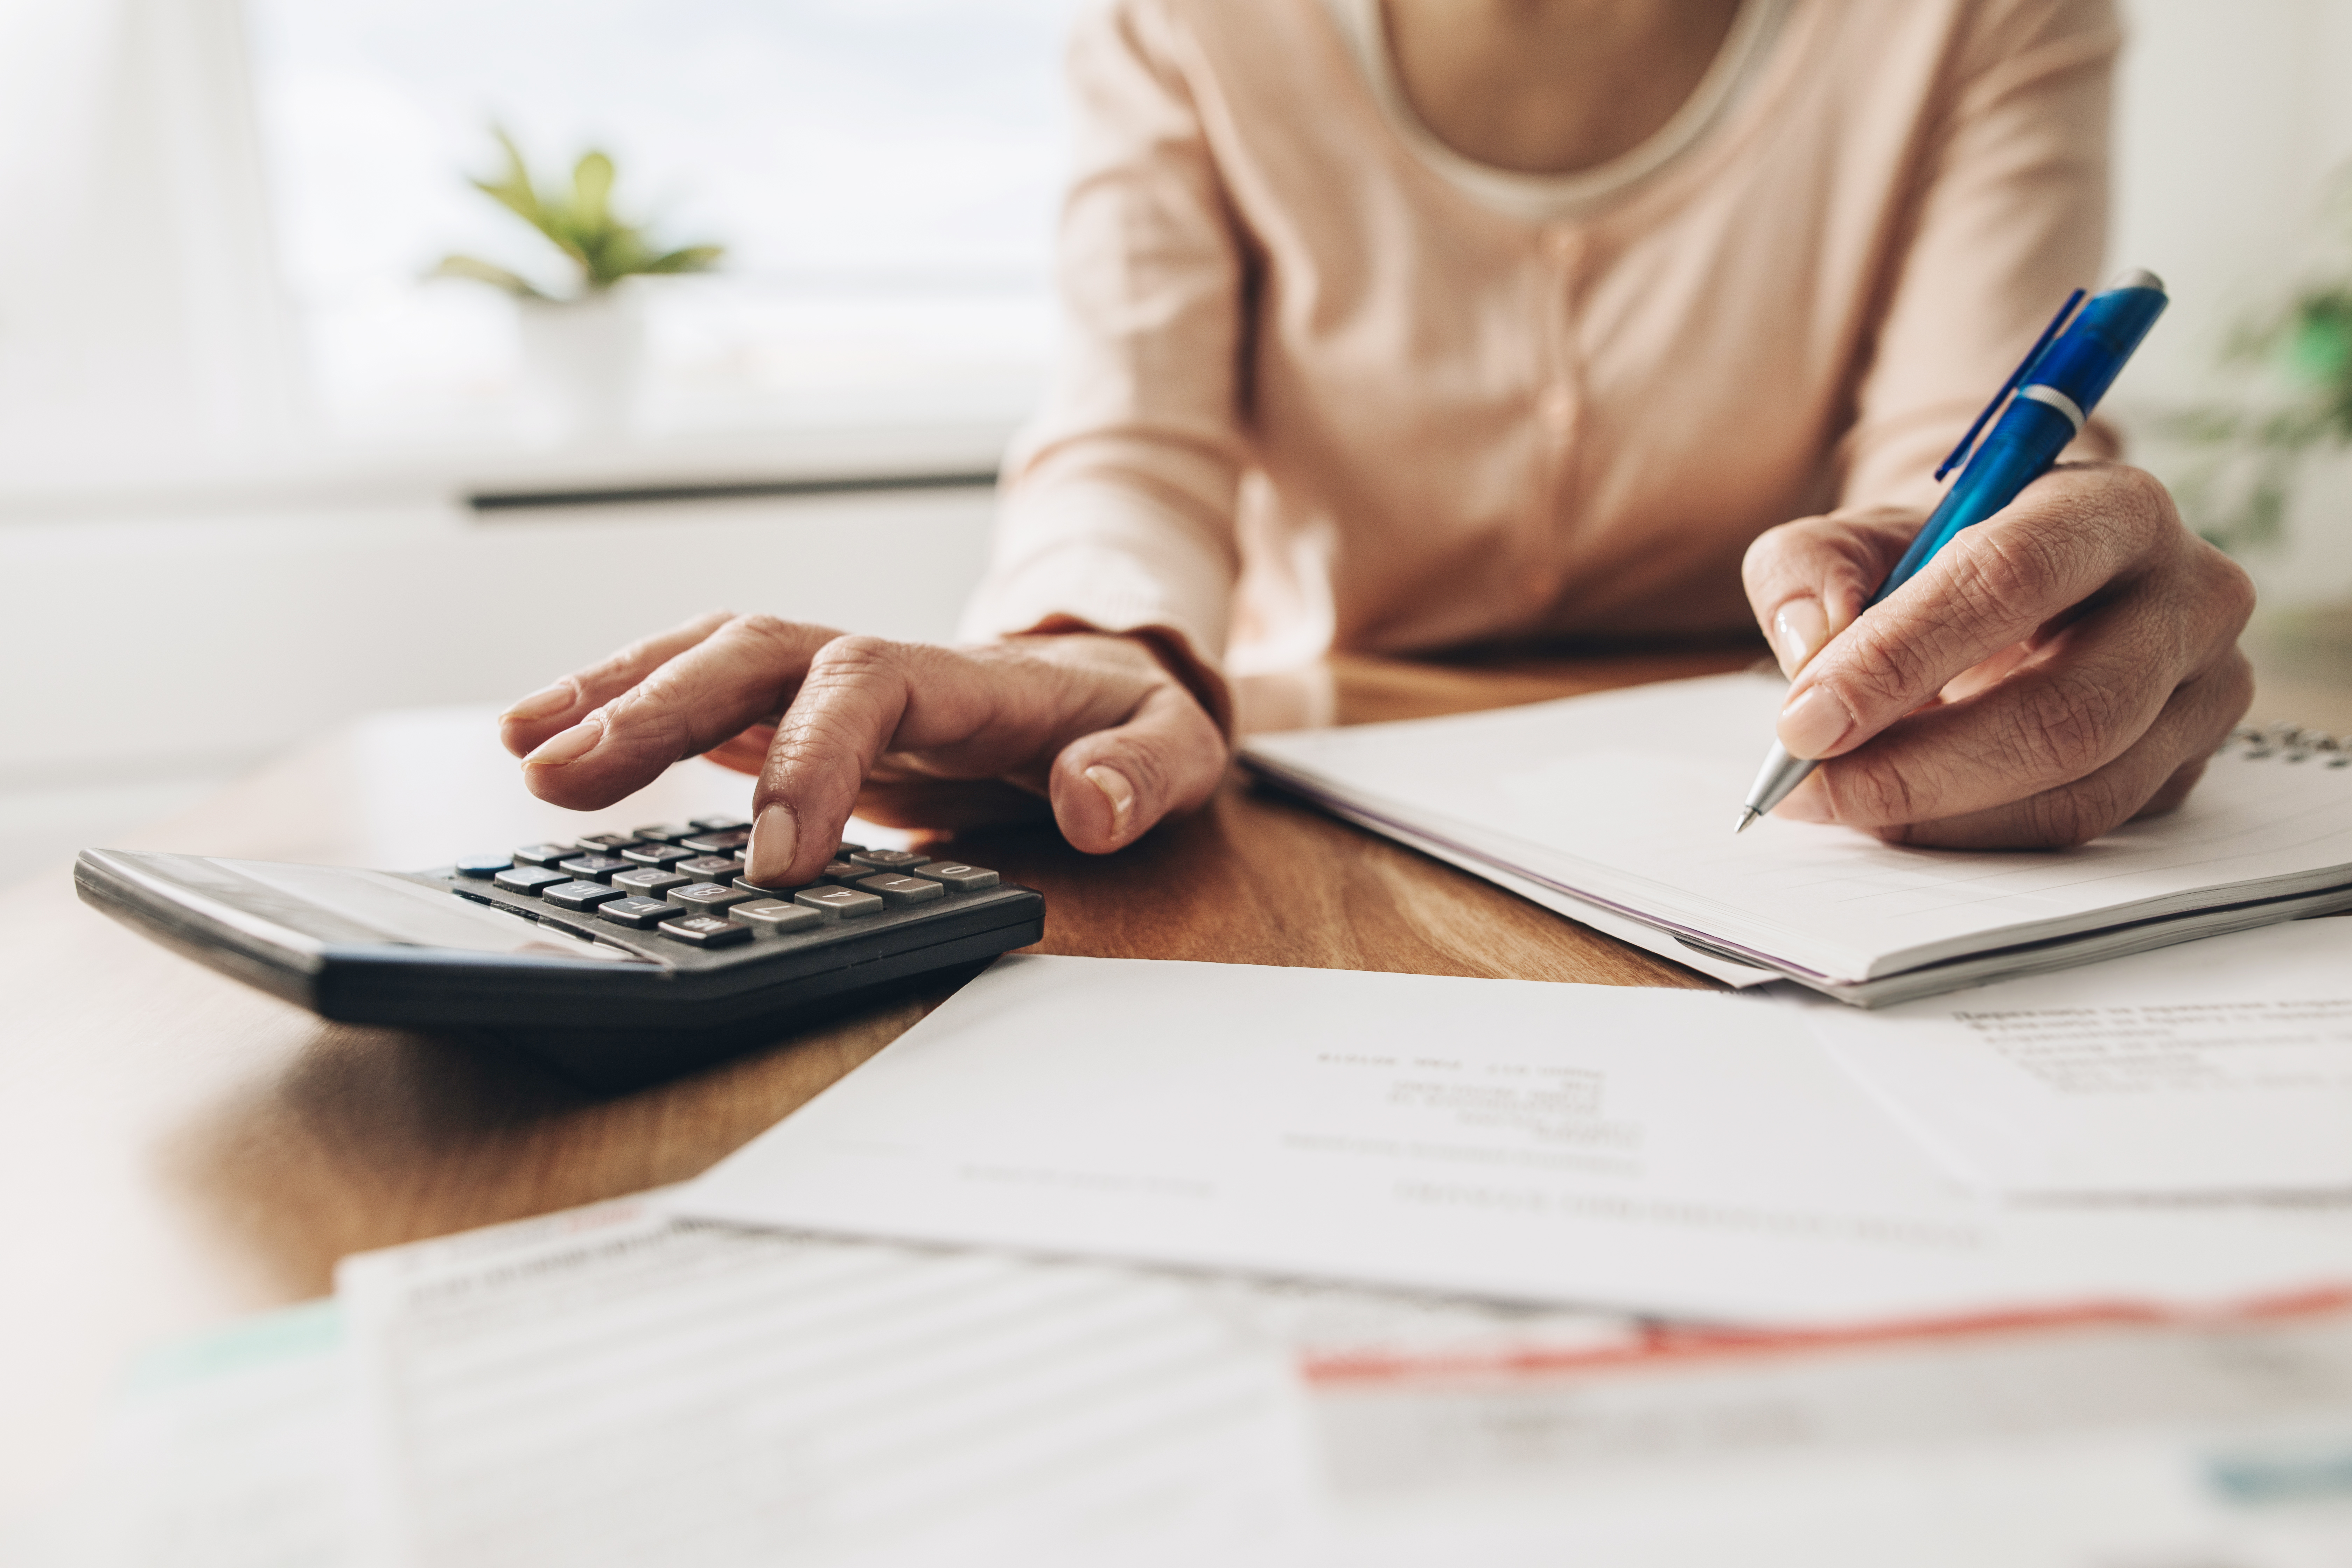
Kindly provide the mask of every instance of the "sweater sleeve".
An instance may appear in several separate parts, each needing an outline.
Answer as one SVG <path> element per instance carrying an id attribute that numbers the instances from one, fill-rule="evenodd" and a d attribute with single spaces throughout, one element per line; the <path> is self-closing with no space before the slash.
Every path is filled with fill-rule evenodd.
<path id="1" fill-rule="evenodd" d="M 1238 408 L 1244 255 L 1182 61 L 1185 44 L 1152 0 L 1118 0 L 1078 23 L 1067 61 L 1076 115 L 1076 163 L 1063 214 L 1058 254 L 1064 341 L 1046 405 L 1018 439 L 1006 463 L 990 568 L 962 622 L 966 637 L 1071 629 L 1144 633 L 1194 686 L 1217 687 L 1238 563 L 1234 515 L 1244 452 Z"/>
<path id="2" fill-rule="evenodd" d="M 2109 0 L 1988 0 L 1957 34 L 1942 85 L 1944 101 L 1917 159 L 1917 185 L 1905 212 L 1906 230 L 1892 237 L 1888 296 L 1857 399 L 1857 416 L 1841 452 L 1843 504 L 1934 504 L 1933 468 L 2011 369 L 2073 287 L 2097 288 L 2106 237 L 2110 84 L 2121 37 Z M 2067 455 L 2107 457 L 2120 450 L 2112 429 L 2095 420 Z"/>

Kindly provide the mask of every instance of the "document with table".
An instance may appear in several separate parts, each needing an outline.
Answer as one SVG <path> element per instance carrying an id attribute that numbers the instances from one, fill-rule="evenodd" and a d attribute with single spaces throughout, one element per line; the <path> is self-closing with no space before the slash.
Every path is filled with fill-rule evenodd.
<path id="1" fill-rule="evenodd" d="M 1014 955 L 1000 963 L 851 1076 L 669 1200 L 681 1215 L 744 1224 L 1452 1291 L 1749 1324 L 1818 1325 L 2065 1308 L 2121 1299 L 2209 1309 L 2352 1279 L 2352 1211 L 2014 1207 L 1962 1184 L 1833 1062 L 1799 1007 L 1764 996 L 1291 969 Z"/>
<path id="2" fill-rule="evenodd" d="M 1743 789 L 1786 688 L 1776 677 L 1730 674 L 1464 715 L 1252 737 L 1244 757 L 1264 778 L 1376 829 L 1441 845 L 1467 860 L 1652 926 L 1657 951 L 1700 951 L 1743 961 L 1853 1003 L 1876 1005 L 2309 914 L 2352 909 L 2352 770 L 2341 751 L 2317 755 L 2257 742 L 2232 745 L 2175 814 L 2133 823 L 2066 854 L 1934 851 L 1892 847 L 1850 829 L 1765 818 L 1735 840 L 1723 803 Z"/>

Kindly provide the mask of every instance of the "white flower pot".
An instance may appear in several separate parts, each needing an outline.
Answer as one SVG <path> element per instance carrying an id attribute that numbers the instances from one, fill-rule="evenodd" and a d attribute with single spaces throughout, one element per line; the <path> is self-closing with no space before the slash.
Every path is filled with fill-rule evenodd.
<path id="1" fill-rule="evenodd" d="M 520 300 L 524 389 L 537 433 L 572 444 L 607 438 L 625 434 L 635 421 L 646 354 L 645 321 L 636 292 L 625 284 L 572 301 Z"/>

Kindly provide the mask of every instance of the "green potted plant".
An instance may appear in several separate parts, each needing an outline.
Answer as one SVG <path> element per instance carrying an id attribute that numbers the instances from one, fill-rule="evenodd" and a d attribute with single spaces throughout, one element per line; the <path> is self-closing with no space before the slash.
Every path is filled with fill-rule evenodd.
<path id="1" fill-rule="evenodd" d="M 515 300 L 519 312 L 526 384 L 544 419 L 562 436 L 581 439 L 616 435 L 630 423 L 644 358 L 644 323 L 632 279 L 710 271 L 723 256 L 723 247 L 709 243 L 666 248 L 653 242 L 643 226 L 622 220 L 611 205 L 616 170 L 608 154 L 590 149 L 573 165 L 569 190 L 541 189 L 514 140 L 501 128 L 491 128 L 505 158 L 500 173 L 469 182 L 527 223 L 555 248 L 568 279 L 564 286 L 548 289 L 516 271 L 468 255 L 446 256 L 430 276 L 467 279 L 496 288 Z"/>

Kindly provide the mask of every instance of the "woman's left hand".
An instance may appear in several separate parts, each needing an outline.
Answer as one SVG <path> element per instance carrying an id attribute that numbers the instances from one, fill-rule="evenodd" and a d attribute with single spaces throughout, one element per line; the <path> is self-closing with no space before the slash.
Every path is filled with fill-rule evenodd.
<path id="1" fill-rule="evenodd" d="M 2063 464 L 2031 485 L 2006 510 L 1962 532 L 1901 590 L 1858 621 L 1861 606 L 1919 527 L 1919 515 L 1882 510 L 1804 519 L 1770 531 L 1750 546 L 1743 572 L 1752 607 L 1793 681 L 1777 731 L 1791 755 L 1830 759 L 1777 809 L 1785 818 L 1855 826 L 1893 843 L 1947 848 L 2058 847 L 2082 844 L 2132 818 L 2177 807 L 2252 700 L 2252 672 L 2236 643 L 2254 604 L 2247 574 L 2184 526 L 2168 492 L 2149 474 L 2117 463 Z"/>

